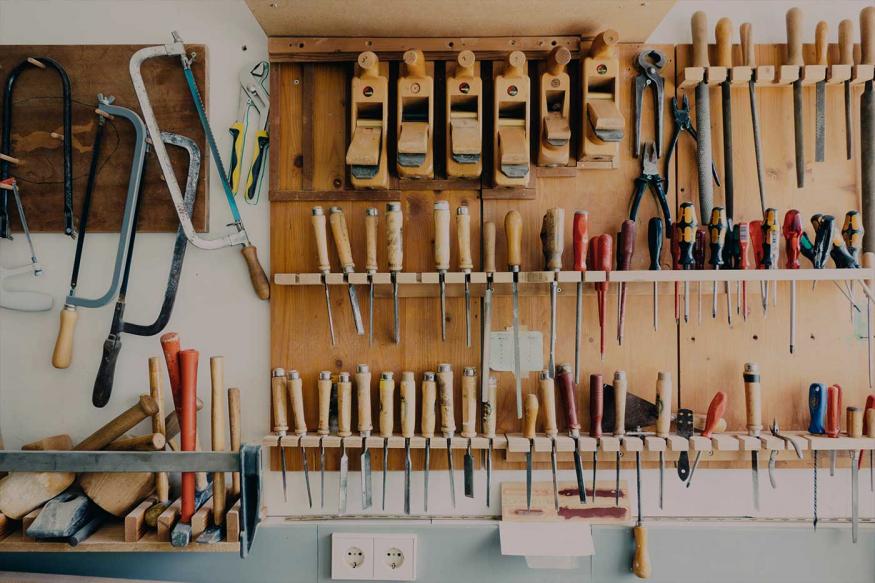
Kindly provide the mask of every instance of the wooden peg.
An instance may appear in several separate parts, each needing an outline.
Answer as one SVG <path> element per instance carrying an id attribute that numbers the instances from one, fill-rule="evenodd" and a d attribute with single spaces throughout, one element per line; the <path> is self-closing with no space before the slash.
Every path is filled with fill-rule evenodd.
<path id="1" fill-rule="evenodd" d="M 53 131 L 48 133 L 51 138 L 61 141 L 62 143 L 64 139 L 63 135 Z"/>
<path id="2" fill-rule="evenodd" d="M 530 109 L 530 80 L 526 71 L 527 67 L 525 55 L 519 51 L 513 51 L 505 63 L 495 63 L 494 68 L 494 130 L 493 141 L 494 147 L 493 173 L 495 185 L 500 187 L 519 186 L 527 186 L 529 179 L 530 168 L 529 147 Z"/>
<path id="3" fill-rule="evenodd" d="M 457 63 L 447 62 L 446 101 L 446 155 L 447 177 L 478 179 L 482 171 L 482 127 L 483 119 L 482 96 L 482 81 L 479 75 L 479 66 L 472 51 L 464 50 L 457 55 Z"/>
<path id="4" fill-rule="evenodd" d="M 17 166 L 20 165 L 24 165 L 24 161 L 22 159 L 14 157 L 1 153 L 0 154 L 0 160 L 2 160 Z"/>
<path id="5" fill-rule="evenodd" d="M 350 131 L 351 139 L 346 155 L 346 163 L 350 168 L 350 179 L 355 188 L 387 189 L 388 184 L 387 143 L 388 115 L 388 85 L 387 68 L 381 64 L 376 54 L 367 50 L 358 56 L 356 73 L 351 80 L 350 105 Z"/>
<path id="6" fill-rule="evenodd" d="M 396 166 L 399 177 L 406 178 L 434 178 L 433 157 L 434 98 L 433 63 L 427 63 L 422 50 L 407 50 L 403 56 L 403 70 L 397 81 L 397 133 L 398 137 Z"/>
<path id="7" fill-rule="evenodd" d="M 571 52 L 566 47 L 556 47 L 551 52 L 541 76 L 539 97 L 541 117 L 539 128 L 540 132 L 538 165 L 553 167 L 567 165 L 569 160 L 571 131 L 570 126 L 570 78 L 565 68 L 571 59 Z"/>
<path id="8" fill-rule="evenodd" d="M 828 50 L 829 46 L 828 37 L 828 25 L 826 21 L 819 21 L 816 26 L 815 35 L 815 64 L 823 66 L 828 65 Z"/>
<path id="9" fill-rule="evenodd" d="M 35 58 L 31 57 L 28 57 L 27 60 L 28 63 L 38 68 L 46 70 L 46 65 L 39 60 Z"/>
<path id="10" fill-rule="evenodd" d="M 861 44 L 861 55 L 860 64 L 869 65 L 875 65 L 875 7 L 870 6 L 863 9 L 860 14 Z"/>
<path id="11" fill-rule="evenodd" d="M 622 83 L 617 52 L 601 47 L 610 45 L 610 41 L 616 43 L 618 36 L 615 31 L 605 31 L 596 38 L 587 56 L 581 60 L 582 98 L 581 134 L 578 167 L 589 169 L 611 169 L 619 167 L 619 145 L 624 135 L 625 120 L 619 107 L 620 97 L 619 93 Z"/>

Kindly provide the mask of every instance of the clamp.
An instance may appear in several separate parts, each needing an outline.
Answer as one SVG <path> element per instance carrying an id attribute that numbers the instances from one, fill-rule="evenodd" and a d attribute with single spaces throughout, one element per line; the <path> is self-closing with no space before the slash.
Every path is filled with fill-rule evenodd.
<path id="1" fill-rule="evenodd" d="M 678 107 L 678 101 L 676 97 L 672 97 L 672 113 L 674 121 L 674 129 L 666 160 L 666 190 L 668 190 L 668 173 L 671 167 L 671 160 L 681 133 L 685 131 L 689 133 L 694 141 L 698 143 L 698 134 L 691 121 L 688 97 L 684 94 L 680 107 Z M 720 181 L 716 167 L 712 161 L 712 172 L 716 185 L 720 187 Z"/>
<path id="2" fill-rule="evenodd" d="M 656 157 L 661 157 L 664 131 L 664 79 L 660 74 L 667 61 L 665 55 L 657 49 L 647 49 L 638 54 L 636 62 L 640 72 L 635 78 L 635 115 L 633 156 L 637 158 L 641 150 L 641 118 L 643 95 L 648 87 L 653 87 L 654 106 Z"/>
<path id="3" fill-rule="evenodd" d="M 246 181 L 243 185 L 245 202 L 252 204 L 257 203 L 266 152 L 269 145 L 268 132 L 268 117 L 270 105 L 269 88 L 269 62 L 260 61 L 245 69 L 239 74 L 240 90 L 237 118 L 229 129 L 232 139 L 232 149 L 228 172 L 232 191 L 237 195 L 240 191 L 244 165 L 246 145 L 250 128 L 250 116 L 254 110 L 255 122 L 255 143 L 253 147 Z"/>
<path id="4" fill-rule="evenodd" d="M 667 237 L 671 237 L 672 227 L 671 212 L 667 200 L 665 188 L 665 181 L 659 173 L 659 159 L 653 143 L 646 142 L 641 155 L 642 163 L 642 172 L 634 181 L 635 185 L 631 202 L 629 219 L 635 221 L 644 191 L 648 187 L 655 196 L 663 214 L 666 227 L 665 232 Z"/>

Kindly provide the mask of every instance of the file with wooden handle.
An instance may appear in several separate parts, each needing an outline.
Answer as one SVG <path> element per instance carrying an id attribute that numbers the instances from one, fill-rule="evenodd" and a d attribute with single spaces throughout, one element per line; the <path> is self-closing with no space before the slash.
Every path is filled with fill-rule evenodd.
<path id="1" fill-rule="evenodd" d="M 428 513 L 428 502 L 431 441 L 435 434 L 436 417 L 435 413 L 436 397 L 437 393 L 436 389 L 435 372 L 428 371 L 423 374 L 422 391 L 421 418 L 421 433 L 425 440 L 425 449 L 423 465 L 424 483 L 424 511 Z"/>
<path id="2" fill-rule="evenodd" d="M 404 514 L 411 514 L 410 496 L 412 464 L 410 454 L 411 439 L 415 432 L 416 408 L 416 391 L 415 376 L 412 371 L 402 371 L 399 390 L 401 434 L 405 441 L 404 491 Z"/>
<path id="3" fill-rule="evenodd" d="M 539 379 L 539 388 L 540 400 L 543 404 L 544 433 L 551 439 L 551 464 L 553 483 L 554 505 L 557 512 L 559 511 L 559 493 L 557 471 L 557 451 L 556 438 L 558 434 L 558 429 L 556 419 L 555 392 L 555 381 L 547 370 L 540 372 Z"/>
<path id="4" fill-rule="evenodd" d="M 393 372 L 386 371 L 381 374 L 379 385 L 380 408 L 379 409 L 379 433 L 383 440 L 382 496 L 382 508 L 385 512 L 388 486 L 389 444 L 389 438 L 392 437 L 394 428 L 394 398 L 395 384 Z"/>

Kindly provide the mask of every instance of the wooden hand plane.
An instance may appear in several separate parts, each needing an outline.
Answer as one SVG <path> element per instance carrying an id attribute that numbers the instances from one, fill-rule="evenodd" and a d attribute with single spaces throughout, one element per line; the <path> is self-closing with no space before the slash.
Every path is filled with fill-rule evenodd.
<path id="1" fill-rule="evenodd" d="M 578 166 L 582 168 L 595 169 L 608 169 L 617 168 L 619 163 L 619 144 L 623 137 L 625 120 L 619 108 L 619 92 L 620 86 L 619 61 L 615 44 L 618 42 L 618 34 L 612 30 L 607 30 L 596 36 L 592 43 L 587 57 L 582 60 L 583 131 L 581 137 L 581 150 Z"/>
<path id="2" fill-rule="evenodd" d="M 351 183 L 356 188 L 386 189 L 388 185 L 387 150 L 388 106 L 388 81 L 385 69 L 374 52 L 366 51 L 358 55 L 356 75 L 352 79 L 350 112 L 351 141 L 346 154 L 346 163 L 350 168 Z"/>
<path id="3" fill-rule="evenodd" d="M 570 79 L 565 67 L 571 61 L 571 53 L 566 47 L 556 47 L 550 54 L 540 78 L 540 132 L 538 162 L 538 166 L 566 166 L 569 160 L 571 131 L 570 126 Z"/>
<path id="4" fill-rule="evenodd" d="M 530 121 L 530 81 L 527 71 L 526 56 L 520 51 L 514 51 L 508 56 L 507 63 L 495 63 L 496 74 L 494 79 L 494 181 L 496 186 L 527 186 L 530 175 L 529 135 Z"/>
<path id="5" fill-rule="evenodd" d="M 446 160 L 447 176 L 454 178 L 479 178 L 482 172 L 482 98 L 483 90 L 479 70 L 479 66 L 472 51 L 464 49 L 457 57 L 457 63 L 447 63 L 446 99 Z"/>

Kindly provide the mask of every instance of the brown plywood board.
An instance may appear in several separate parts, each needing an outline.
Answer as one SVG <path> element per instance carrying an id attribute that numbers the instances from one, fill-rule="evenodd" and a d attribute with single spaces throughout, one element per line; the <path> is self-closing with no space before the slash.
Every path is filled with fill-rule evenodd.
<path id="1" fill-rule="evenodd" d="M 29 228 L 37 232 L 63 232 L 63 163 L 62 142 L 49 136 L 50 132 L 63 133 L 61 87 L 60 80 L 54 71 L 29 67 L 18 76 L 13 96 L 12 155 L 25 161 L 24 166 L 10 166 L 10 174 L 18 180 Z M 73 208 L 77 228 L 90 164 L 97 117 L 94 113 L 98 93 L 115 96 L 115 104 L 141 113 L 129 73 L 129 60 L 141 45 L 4 45 L 0 61 L 0 77 L 5 82 L 8 72 L 24 59 L 34 56 L 49 57 L 59 62 L 70 78 L 73 101 Z M 202 232 L 208 230 L 207 177 L 209 167 L 209 157 L 204 136 L 178 58 L 154 58 L 143 64 L 142 73 L 161 130 L 190 137 L 200 146 L 202 158 L 200 180 L 192 219 L 196 229 Z M 90 232 L 118 232 L 131 169 L 134 130 L 126 120 L 108 120 L 102 147 L 101 164 L 94 191 L 88 226 Z M 176 232 L 179 222 L 156 157 L 151 153 L 147 159 L 143 196 L 138 228 L 142 232 Z M 207 101 L 206 52 L 205 45 L 189 45 L 189 50 L 198 53 L 192 68 L 203 100 Z M 188 168 L 188 155 L 178 147 L 168 147 L 178 182 L 184 187 Z M 13 230 L 20 232 L 17 212 L 11 199 L 8 206 Z"/>

